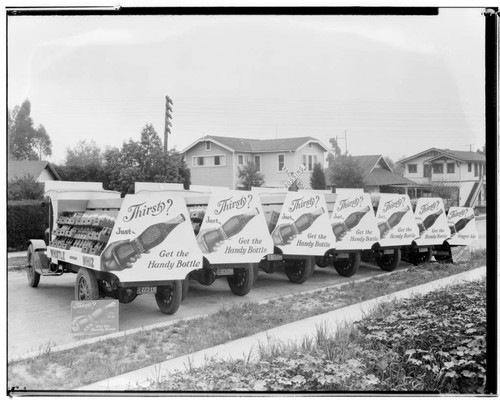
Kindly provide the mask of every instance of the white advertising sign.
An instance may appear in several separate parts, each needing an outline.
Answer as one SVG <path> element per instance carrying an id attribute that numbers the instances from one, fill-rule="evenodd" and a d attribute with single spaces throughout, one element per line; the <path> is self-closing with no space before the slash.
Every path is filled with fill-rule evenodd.
<path id="1" fill-rule="evenodd" d="M 354 193 L 344 192 L 338 194 L 331 217 L 331 227 L 336 239 L 335 249 L 342 250 L 357 250 L 370 249 L 374 243 L 378 242 L 380 238 L 378 229 L 371 201 L 370 195 L 365 193 Z"/>
<path id="2" fill-rule="evenodd" d="M 329 249 L 334 247 L 335 239 L 329 222 L 329 218 L 325 199 L 324 195 L 307 192 L 288 192 L 285 199 L 277 224 L 271 235 L 275 246 L 279 247 L 283 252 L 283 254 L 302 255 L 315 255 L 322 256 Z"/>
<path id="3" fill-rule="evenodd" d="M 123 282 L 152 281 L 184 279 L 189 272 L 196 269 L 202 268 L 202 254 L 197 244 L 186 205 L 183 197 L 171 193 L 154 192 L 146 194 L 127 195 L 124 199 L 107 246 L 101 255 L 101 270 L 112 272 Z"/>
<path id="4" fill-rule="evenodd" d="M 237 263 L 257 263 L 265 256 L 273 253 L 273 243 L 269 234 L 266 221 L 258 194 L 245 191 L 225 191 L 211 194 L 200 231 L 197 236 L 197 242 L 204 256 L 212 264 Z"/>
<path id="5" fill-rule="evenodd" d="M 420 237 L 414 241 L 420 246 L 443 244 L 444 241 L 450 237 L 450 229 L 449 229 L 445 212 L 443 200 L 440 198 L 419 198 L 415 210 L 415 217 L 419 231 Z"/>
<path id="6" fill-rule="evenodd" d="M 451 245 L 468 245 L 479 238 L 475 222 L 475 216 L 473 208 L 465 207 L 450 207 L 447 217 L 448 225 L 450 229 L 451 238 L 446 241 Z"/>
<path id="7" fill-rule="evenodd" d="M 379 230 L 380 238 L 379 244 L 383 247 L 396 246 L 411 245 L 412 241 L 419 237 L 419 231 L 412 208 L 412 206 L 408 195 L 388 194 L 381 194 L 376 216 L 377 225 Z"/>

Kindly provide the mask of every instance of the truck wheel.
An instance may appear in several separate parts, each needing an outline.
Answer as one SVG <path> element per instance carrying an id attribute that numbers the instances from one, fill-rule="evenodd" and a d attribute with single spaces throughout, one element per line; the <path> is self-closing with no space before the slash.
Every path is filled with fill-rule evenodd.
<path id="1" fill-rule="evenodd" d="M 181 300 L 184 301 L 187 296 L 189 289 L 189 277 L 187 276 L 182 282 L 182 295 Z"/>
<path id="2" fill-rule="evenodd" d="M 179 307 L 181 303 L 182 299 L 182 280 L 174 280 L 170 285 L 162 286 L 158 286 L 155 296 L 156 301 L 159 308 L 162 313 L 169 315 L 175 314 Z"/>
<path id="3" fill-rule="evenodd" d="M 395 270 L 399 264 L 401 260 L 401 253 L 400 249 L 394 249 L 394 253 L 392 254 L 386 254 L 380 253 L 380 254 L 376 256 L 376 261 L 378 266 L 384 271 L 390 272 L 391 271 Z"/>
<path id="4" fill-rule="evenodd" d="M 38 286 L 40 279 L 40 275 L 37 271 L 36 273 L 34 266 L 35 260 L 36 255 L 34 250 L 33 245 L 29 245 L 29 247 L 27 253 L 27 274 L 28 282 L 29 286 L 35 288 Z"/>
<path id="5" fill-rule="evenodd" d="M 286 265 L 285 270 L 287 276 L 290 282 L 294 283 L 301 284 L 308 280 L 313 272 L 315 263 L 314 261 L 314 257 L 308 257 L 305 259 L 293 260 L 293 263 Z"/>
<path id="6" fill-rule="evenodd" d="M 430 262 L 430 261 L 432 257 L 432 248 L 428 247 L 426 252 L 420 252 L 419 253 L 418 248 L 415 248 L 412 254 L 410 262 L 416 266 Z"/>
<path id="7" fill-rule="evenodd" d="M 345 277 L 349 277 L 354 275 L 358 271 L 360 263 L 360 255 L 359 251 L 354 253 L 349 253 L 349 258 L 345 259 L 339 259 L 334 261 L 333 264 L 338 274 Z"/>
<path id="8" fill-rule="evenodd" d="M 325 268 L 330 265 L 331 260 L 330 260 L 329 256 L 316 256 L 315 258 L 315 262 L 317 266 L 321 268 Z"/>
<path id="9" fill-rule="evenodd" d="M 99 288 L 97 280 L 94 271 L 87 268 L 81 267 L 78 271 L 76 279 L 75 292 L 75 298 L 77 301 L 86 300 L 96 300 L 100 298 L 99 292 Z"/>
<path id="10" fill-rule="evenodd" d="M 254 269 L 253 264 L 248 264 L 248 268 L 235 268 L 233 275 L 227 277 L 228 284 L 233 294 L 240 296 L 244 296 L 249 293 L 253 285 L 254 279 Z"/>

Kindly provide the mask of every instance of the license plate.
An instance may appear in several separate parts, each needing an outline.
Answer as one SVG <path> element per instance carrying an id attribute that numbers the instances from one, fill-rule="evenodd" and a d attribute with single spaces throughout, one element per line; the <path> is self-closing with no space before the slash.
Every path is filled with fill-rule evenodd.
<path id="1" fill-rule="evenodd" d="M 145 294 L 156 294 L 157 290 L 157 288 L 155 287 L 138 287 L 137 289 L 137 293 L 138 295 Z"/>
<path id="2" fill-rule="evenodd" d="M 270 261 L 282 261 L 283 259 L 283 255 L 281 254 L 268 254 L 267 256 L 267 260 Z"/>
<path id="3" fill-rule="evenodd" d="M 219 268 L 217 269 L 216 270 L 216 275 L 221 276 L 229 275 L 233 275 L 234 270 L 233 269 L 223 268 Z"/>
<path id="4" fill-rule="evenodd" d="M 384 254 L 394 254 L 394 250 L 392 249 L 386 249 L 385 251 L 384 249 Z"/>

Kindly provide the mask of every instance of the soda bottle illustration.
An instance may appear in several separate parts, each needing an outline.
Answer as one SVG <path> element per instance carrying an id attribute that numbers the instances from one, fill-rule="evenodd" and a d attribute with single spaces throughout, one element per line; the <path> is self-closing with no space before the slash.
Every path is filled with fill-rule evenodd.
<path id="1" fill-rule="evenodd" d="M 313 212 L 303 214 L 294 222 L 290 224 L 286 224 L 280 225 L 273 231 L 272 236 L 275 245 L 283 245 L 287 244 L 289 240 L 292 236 L 297 235 L 306 230 L 312 225 L 317 218 L 325 212 L 323 208 L 322 208 Z"/>
<path id="2" fill-rule="evenodd" d="M 474 219 L 474 215 L 470 215 L 469 217 L 463 218 L 459 220 L 454 224 L 453 223 L 449 225 L 450 230 L 452 235 L 453 235 L 464 229 L 467 224 L 472 220 Z"/>
<path id="3" fill-rule="evenodd" d="M 443 212 L 442 208 L 436 212 L 429 215 L 425 218 L 423 222 L 418 223 L 419 233 L 420 235 L 432 226 Z"/>
<path id="4" fill-rule="evenodd" d="M 175 217 L 165 222 L 158 223 L 150 226 L 146 229 L 136 238 L 127 243 L 123 243 L 117 246 L 113 249 L 112 254 L 114 259 L 118 265 L 123 266 L 133 257 L 148 251 L 162 243 L 171 232 L 176 227 L 186 220 L 185 218 L 181 213 Z"/>
<path id="5" fill-rule="evenodd" d="M 370 208 L 371 207 L 367 206 L 360 210 L 361 211 L 354 212 L 347 217 L 343 222 L 332 224 L 332 228 L 333 232 L 336 237 L 337 241 L 339 241 L 342 239 L 342 235 L 353 228 L 358 225 L 362 218 L 369 212 Z"/>
<path id="6" fill-rule="evenodd" d="M 248 223 L 252 219 L 259 214 L 258 208 L 255 208 L 248 213 L 236 215 L 230 218 L 222 225 L 218 228 L 203 232 L 197 239 L 203 253 L 212 253 L 217 244 L 230 238 L 241 232 Z"/>
<path id="7" fill-rule="evenodd" d="M 400 222 L 406 213 L 410 210 L 410 209 L 409 205 L 405 210 L 401 211 L 395 212 L 385 221 L 378 224 L 378 226 L 380 233 L 381 238 L 385 236 L 389 230 L 393 228 L 400 223 Z"/>

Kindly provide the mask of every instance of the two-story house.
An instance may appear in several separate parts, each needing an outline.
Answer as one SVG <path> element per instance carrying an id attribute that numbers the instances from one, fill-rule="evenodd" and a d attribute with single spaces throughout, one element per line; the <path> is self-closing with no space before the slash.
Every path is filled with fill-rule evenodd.
<path id="1" fill-rule="evenodd" d="M 444 185 L 456 188 L 458 195 L 458 202 L 460 206 L 479 207 L 486 205 L 485 193 L 486 189 L 486 183 L 485 166 L 486 160 L 484 154 L 467 151 L 460 151 L 445 149 L 432 148 L 419 153 L 399 161 L 404 167 L 404 172 L 403 176 L 422 185 L 428 185 L 429 188 L 433 185 Z"/>
<path id="2" fill-rule="evenodd" d="M 318 140 L 311 137 L 272 139 L 247 139 L 209 135 L 199 139 L 182 151 L 183 156 L 191 171 L 191 184 L 196 185 L 202 185 L 221 186 L 236 189 L 243 187 L 238 178 L 238 168 L 252 162 L 256 165 L 258 171 L 264 175 L 264 187 L 283 187 L 289 177 L 285 171 L 295 172 L 303 164 L 305 169 L 298 178 L 306 188 L 310 188 L 310 178 L 314 164 L 319 163 L 323 166 L 325 155 L 329 149 Z"/>

